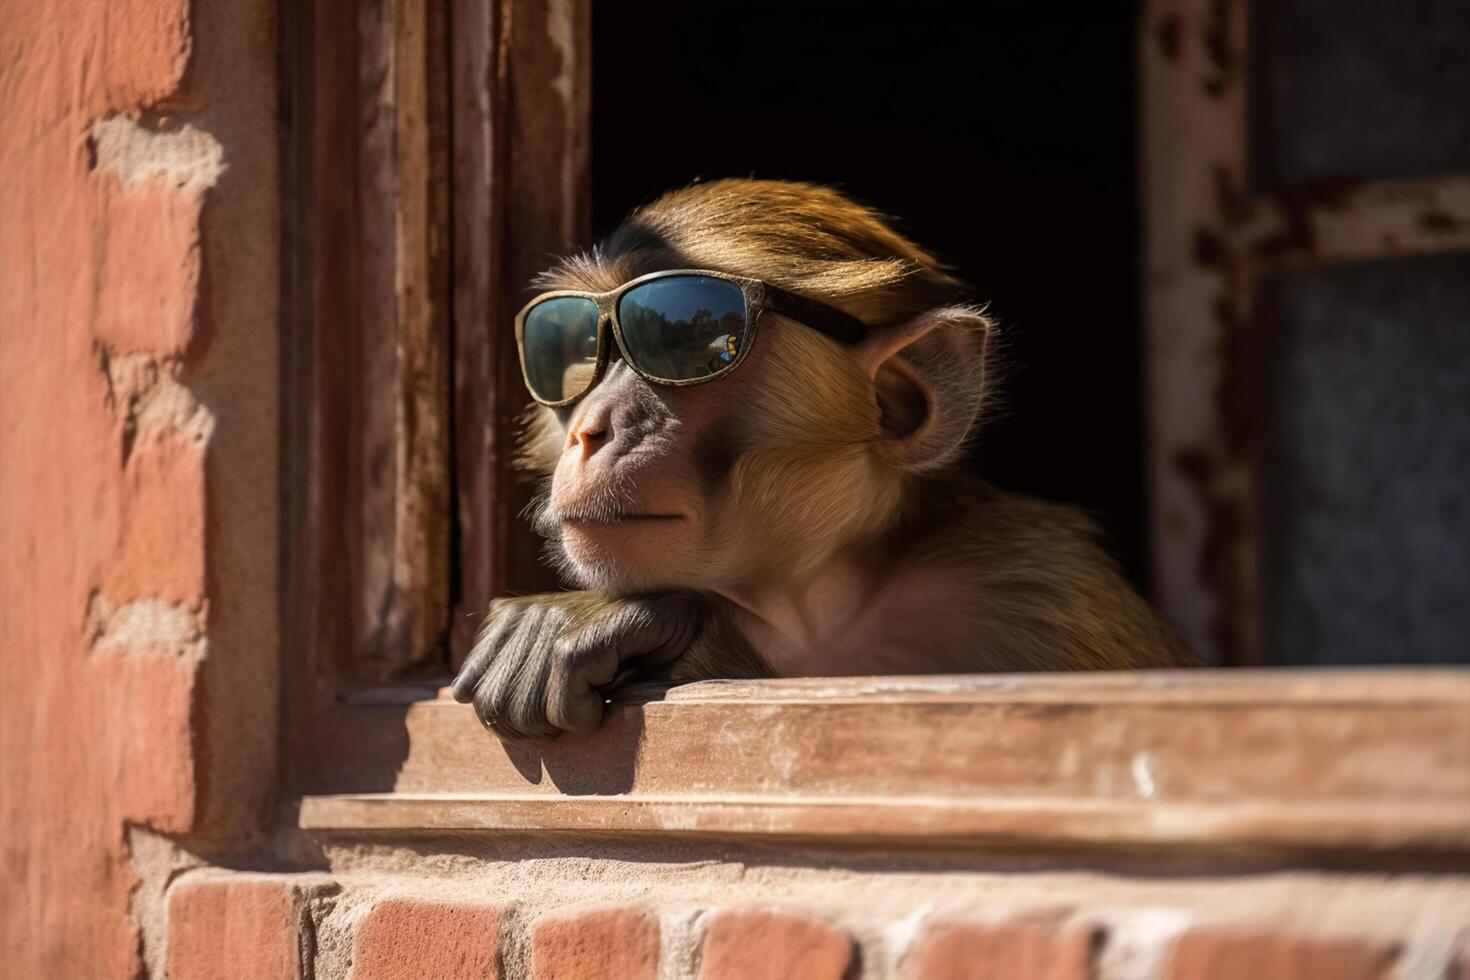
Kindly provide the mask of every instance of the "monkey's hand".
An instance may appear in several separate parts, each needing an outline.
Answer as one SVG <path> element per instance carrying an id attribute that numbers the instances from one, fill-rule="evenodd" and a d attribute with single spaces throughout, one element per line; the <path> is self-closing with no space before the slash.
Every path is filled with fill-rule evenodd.
<path id="1" fill-rule="evenodd" d="M 453 696 L 460 702 L 472 702 L 483 725 L 503 738 L 549 738 L 566 731 L 590 733 L 601 723 L 606 691 L 633 676 L 660 668 L 679 658 L 694 641 L 711 612 L 708 603 L 694 592 L 675 592 L 620 598 L 589 592 L 567 592 L 494 600 L 477 642 L 452 685 Z"/>

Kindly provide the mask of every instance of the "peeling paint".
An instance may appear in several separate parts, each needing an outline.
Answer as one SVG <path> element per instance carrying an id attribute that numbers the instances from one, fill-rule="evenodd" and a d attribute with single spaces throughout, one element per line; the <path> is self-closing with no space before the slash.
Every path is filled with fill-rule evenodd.
<path id="1" fill-rule="evenodd" d="M 1467 226 L 1467 222 L 1460 217 L 1440 210 L 1426 210 L 1419 215 L 1418 226 L 1430 234 L 1452 234 Z"/>
<path id="2" fill-rule="evenodd" d="M 576 46 L 576 5 L 565 0 L 554 0 L 546 8 L 546 35 L 559 60 L 557 73 L 549 85 L 563 105 L 563 119 L 570 121 L 578 117 L 576 102 L 577 92 L 576 73 L 579 62 Z M 568 216 L 576 215 L 581 168 L 575 165 L 575 153 L 562 156 L 566 164 L 561 175 L 561 214 Z M 583 137 L 579 127 L 568 125 L 564 131 L 566 140 L 573 141 Z"/>
<path id="3" fill-rule="evenodd" d="M 111 116 L 93 123 L 89 134 L 94 170 L 115 173 L 124 190 L 129 190 L 156 176 L 166 176 L 180 189 L 201 191 L 213 186 L 226 168 L 222 146 L 213 136 L 189 124 L 173 129 L 151 128 L 125 116 Z"/>
<path id="4" fill-rule="evenodd" d="M 1436 254 L 1470 247 L 1470 177 L 1449 176 L 1364 183 L 1345 179 L 1319 181 L 1257 203 L 1258 220 L 1238 231 L 1238 250 L 1249 255 L 1261 272 L 1385 258 L 1390 256 Z"/>
<path id="5" fill-rule="evenodd" d="M 1220 99 L 1241 83 L 1240 68 L 1244 60 L 1234 40 L 1238 33 L 1238 26 L 1235 22 L 1238 12 L 1238 0 L 1212 0 L 1200 26 L 1200 41 L 1211 71 L 1201 79 L 1201 87 L 1209 98 Z"/>
<path id="6" fill-rule="evenodd" d="M 1139 796 L 1146 799 L 1153 799 L 1157 794 L 1157 786 L 1152 770 L 1152 760 L 1149 754 L 1144 751 L 1134 756 L 1131 763 L 1130 770 Z"/>
<path id="7" fill-rule="evenodd" d="M 1160 16 L 1155 29 L 1155 37 L 1161 57 L 1168 62 L 1174 63 L 1180 60 L 1184 35 L 1182 20 L 1176 12 Z"/>

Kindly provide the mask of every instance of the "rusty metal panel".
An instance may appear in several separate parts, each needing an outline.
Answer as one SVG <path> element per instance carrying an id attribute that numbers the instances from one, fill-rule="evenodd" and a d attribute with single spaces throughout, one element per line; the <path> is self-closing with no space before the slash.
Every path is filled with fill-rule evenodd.
<path id="1" fill-rule="evenodd" d="M 1373 181 L 1326 179 L 1329 170 L 1308 167 L 1310 154 L 1353 166 L 1352 139 L 1332 127 L 1371 125 L 1377 103 L 1352 100 L 1353 85 L 1372 84 L 1373 60 L 1343 54 L 1361 43 L 1395 61 L 1399 99 L 1418 86 L 1426 112 L 1439 111 L 1440 86 L 1465 68 L 1437 66 L 1438 48 L 1426 52 L 1429 68 L 1415 68 L 1394 39 L 1363 40 L 1385 16 L 1356 3 L 1333 6 L 1319 37 L 1302 37 L 1301 11 L 1324 6 L 1311 0 L 1249 6 L 1270 23 L 1249 25 L 1244 0 L 1156 0 L 1146 6 L 1139 39 L 1143 103 L 1146 234 L 1145 294 L 1154 583 L 1157 598 L 1166 615 L 1208 663 L 1261 663 L 1261 606 L 1291 601 L 1261 590 L 1257 487 L 1265 435 L 1279 419 L 1269 398 L 1275 323 L 1255 307 L 1257 280 L 1263 275 L 1405 256 L 1447 254 L 1470 247 L 1470 184 L 1464 174 Z M 1356 67 L 1332 69 L 1353 77 L 1331 82 L 1332 120 L 1299 118 L 1280 133 L 1269 127 L 1289 117 L 1262 115 L 1272 104 L 1311 116 L 1303 89 L 1321 82 L 1290 75 L 1304 65 L 1346 58 Z M 1385 156 L 1360 170 L 1375 177 L 1417 173 L 1412 161 Z M 1274 182 L 1293 186 L 1271 194 L 1252 194 L 1246 171 L 1247 157 Z M 1247 58 L 1246 39 L 1292 48 Z M 1410 4 L 1410 20 L 1432 5 Z M 1444 137 L 1451 146 L 1460 138 L 1452 125 Z"/>
<path id="2" fill-rule="evenodd" d="M 1256 192 L 1277 192 L 1315 184 L 1430 176 L 1470 169 L 1470 28 L 1464 0 L 1269 0 L 1252 4 L 1251 183 Z"/>
<path id="3" fill-rule="evenodd" d="M 1470 386 L 1470 253 L 1286 273 L 1265 280 L 1257 319 L 1270 338 L 1265 354 L 1266 437 L 1258 471 L 1260 498 L 1264 660 L 1280 664 L 1470 661 Z"/>
<path id="4" fill-rule="evenodd" d="M 1237 230 L 1238 247 L 1249 251 L 1252 262 L 1262 271 L 1470 250 L 1470 176 L 1448 175 L 1442 177 L 1385 181 L 1362 184 L 1340 183 L 1307 188 L 1253 202 L 1250 216 Z"/>
<path id="5" fill-rule="evenodd" d="M 1250 362 L 1242 339 L 1248 320 L 1250 270 L 1233 245 L 1233 231 L 1249 212 L 1243 191 L 1245 168 L 1245 3 L 1222 0 L 1154 0 L 1146 5 L 1139 38 L 1142 94 L 1145 231 L 1145 293 L 1153 579 L 1156 598 L 1165 615 L 1207 663 L 1247 663 L 1253 658 L 1254 612 L 1253 500 L 1250 489 L 1248 432 L 1229 425 L 1240 416 L 1238 375 Z"/>

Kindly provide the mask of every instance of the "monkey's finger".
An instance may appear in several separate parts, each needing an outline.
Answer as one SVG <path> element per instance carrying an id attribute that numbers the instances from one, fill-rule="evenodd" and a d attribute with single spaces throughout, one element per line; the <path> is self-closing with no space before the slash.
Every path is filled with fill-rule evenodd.
<path id="1" fill-rule="evenodd" d="M 620 661 L 635 659 L 644 667 L 660 667 L 682 656 L 697 635 L 709 610 L 702 601 L 691 593 L 671 593 L 634 600 L 629 605 L 623 627 L 613 639 Z"/>
<path id="2" fill-rule="evenodd" d="M 679 594 L 627 600 L 615 613 L 592 625 L 563 636 L 558 644 L 561 669 L 553 671 L 547 691 L 547 719 L 554 725 L 565 730 L 589 734 L 600 726 L 604 712 L 605 690 L 616 682 L 627 682 L 641 667 L 663 665 L 681 655 L 697 633 L 703 608 Z M 630 671 L 625 665 L 636 660 L 638 665 Z"/>
<path id="3" fill-rule="evenodd" d="M 475 690 L 503 641 L 516 621 L 516 616 L 502 615 L 492 621 L 481 634 L 451 685 L 452 696 L 460 703 L 470 703 L 474 698 Z"/>
<path id="4" fill-rule="evenodd" d="M 553 671 L 546 689 L 546 720 L 559 729 L 585 734 L 593 732 L 600 726 L 604 710 L 602 688 L 611 683 L 622 661 L 616 650 L 607 645 L 600 644 L 591 646 L 562 646 L 560 652 L 561 668 Z"/>
<path id="5" fill-rule="evenodd" d="M 451 685 L 451 694 L 458 703 L 469 703 L 473 700 L 475 687 L 483 673 L 483 667 L 476 669 L 467 660 L 454 679 Z"/>
<path id="6" fill-rule="evenodd" d="M 610 682 L 602 687 L 603 694 L 607 694 L 616 691 L 630 683 L 640 674 L 640 668 L 635 665 L 623 665 Z"/>
<path id="7" fill-rule="evenodd" d="M 556 732 L 547 722 L 544 705 L 544 692 L 552 673 L 550 627 L 545 616 L 522 616 L 497 640 L 497 652 L 473 693 L 476 710 L 484 724 L 501 737 L 514 738 L 546 737 Z"/>

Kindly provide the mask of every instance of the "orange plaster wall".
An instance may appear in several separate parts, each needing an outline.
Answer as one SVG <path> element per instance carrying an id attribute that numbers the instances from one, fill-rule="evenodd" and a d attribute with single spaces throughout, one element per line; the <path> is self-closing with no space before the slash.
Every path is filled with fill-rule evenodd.
<path id="1" fill-rule="evenodd" d="M 0 688 L 0 942 L 7 976 L 132 976 L 149 960 L 140 890 L 148 875 L 131 846 L 137 832 L 229 843 L 247 833 L 267 799 L 274 748 L 274 536 L 274 528 L 276 389 L 276 185 L 273 126 L 274 25 L 265 3 L 193 12 L 186 0 L 24 0 L 0 5 Z M 229 591 L 239 578 L 265 609 L 255 619 L 221 616 L 238 601 Z M 226 699 L 207 695 L 250 674 L 263 682 L 233 693 L 245 708 L 208 711 Z M 223 380 L 232 359 L 263 375 L 255 388 Z M 243 712 L 266 727 L 221 752 Z M 235 514 L 250 515 L 254 545 L 238 545 Z M 209 45 L 236 51 L 204 68 L 194 63 Z M 214 775 L 252 763 L 252 786 Z M 231 244 L 212 213 L 241 216 Z M 231 786 L 236 810 L 210 797 L 213 785 Z M 239 123 L 247 116 L 258 131 L 247 140 Z M 258 633 L 259 647 L 243 642 L 248 626 Z M 239 488 L 222 482 L 244 467 Z"/>

